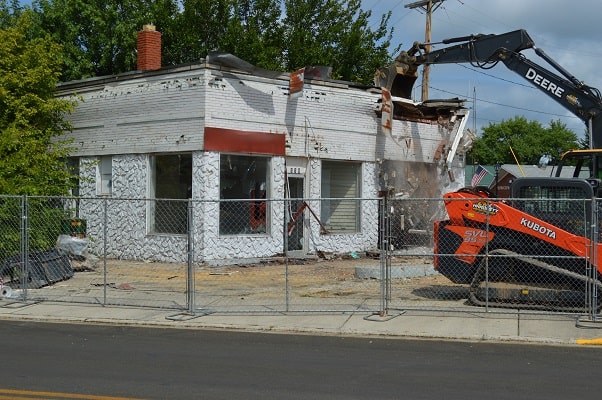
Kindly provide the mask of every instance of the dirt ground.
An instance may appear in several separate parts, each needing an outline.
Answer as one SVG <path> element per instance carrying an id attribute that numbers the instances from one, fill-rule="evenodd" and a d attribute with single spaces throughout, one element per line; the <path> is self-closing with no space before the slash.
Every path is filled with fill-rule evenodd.
<path id="1" fill-rule="evenodd" d="M 381 280 L 375 279 L 357 278 L 356 267 L 370 266 L 379 269 L 381 260 L 369 257 L 353 258 L 347 256 L 328 259 L 275 259 L 249 264 L 245 263 L 221 266 L 195 265 L 194 270 L 195 289 L 207 293 L 226 293 L 230 291 L 247 296 L 259 295 L 266 296 L 279 296 L 286 286 L 287 278 L 289 287 L 297 296 L 319 298 L 348 296 L 353 297 L 362 297 L 373 296 L 381 291 Z M 188 268 L 186 264 L 177 264 L 120 260 L 106 260 L 107 273 L 106 278 L 107 285 L 113 288 L 128 290 L 162 290 L 185 291 Z M 392 279 L 391 290 L 397 297 L 409 299 L 422 297 L 413 293 L 423 293 L 427 297 L 433 297 L 425 292 L 426 288 L 448 288 L 455 285 L 441 275 L 433 274 L 419 277 Z M 92 270 L 77 271 L 75 277 L 78 281 L 87 280 L 92 285 L 99 285 L 105 283 L 104 263 L 101 259 Z M 431 261 L 427 258 L 413 257 L 394 257 L 390 263 L 395 266 L 427 264 Z"/>

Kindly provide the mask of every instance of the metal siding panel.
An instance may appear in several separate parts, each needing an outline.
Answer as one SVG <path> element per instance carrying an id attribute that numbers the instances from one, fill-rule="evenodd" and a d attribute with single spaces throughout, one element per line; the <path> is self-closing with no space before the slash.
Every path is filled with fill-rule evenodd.
<path id="1" fill-rule="evenodd" d="M 344 163 L 329 162 L 322 164 L 327 167 L 329 178 L 329 197 L 334 199 L 355 198 L 359 197 L 359 176 L 358 176 L 360 164 L 352 163 Z M 359 207 L 356 200 L 331 200 L 328 209 L 328 225 L 333 229 L 337 231 L 348 232 L 354 232 L 358 230 Z"/>

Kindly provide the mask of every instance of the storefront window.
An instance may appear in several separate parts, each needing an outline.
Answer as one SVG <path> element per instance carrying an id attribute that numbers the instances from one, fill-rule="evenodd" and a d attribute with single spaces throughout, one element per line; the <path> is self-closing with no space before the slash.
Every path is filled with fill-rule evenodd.
<path id="1" fill-rule="evenodd" d="M 265 200 L 267 195 L 268 170 L 269 158 L 259 156 L 246 156 L 221 154 L 220 161 L 220 234 L 226 235 L 231 234 L 259 234 L 268 232 L 267 225 L 268 205 Z"/>

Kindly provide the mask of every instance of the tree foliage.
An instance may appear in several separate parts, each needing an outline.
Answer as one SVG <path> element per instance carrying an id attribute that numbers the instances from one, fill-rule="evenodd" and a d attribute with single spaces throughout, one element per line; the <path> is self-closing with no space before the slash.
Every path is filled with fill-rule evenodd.
<path id="1" fill-rule="evenodd" d="M 68 150 L 66 143 L 57 139 L 70 127 L 64 120 L 64 115 L 72 110 L 75 105 L 71 102 L 54 98 L 55 87 L 59 80 L 61 68 L 61 47 L 47 37 L 31 38 L 33 27 L 31 11 L 24 11 L 14 22 L 14 27 L 0 29 L 0 194 L 54 195 L 67 193 L 72 176 L 65 167 L 64 160 Z"/>
<path id="2" fill-rule="evenodd" d="M 65 57 L 63 61 L 65 66 L 64 73 L 61 80 L 66 81 L 95 76 L 109 75 L 136 69 L 136 33 L 143 25 L 161 18 L 161 22 L 170 33 L 169 21 L 173 12 L 177 14 L 177 2 L 170 0 L 130 0 L 126 2 L 115 0 L 34 0 L 33 7 L 37 16 L 39 26 L 43 33 L 51 36 L 54 41 L 63 45 Z"/>
<path id="3" fill-rule="evenodd" d="M 482 136 L 475 142 L 471 151 L 473 162 L 483 164 L 508 163 L 515 164 L 516 160 L 511 152 L 513 151 L 520 164 L 537 164 L 542 155 L 549 155 L 556 159 L 564 152 L 570 149 L 575 149 L 579 147 L 579 142 L 575 133 L 565 127 L 567 126 L 559 121 L 551 121 L 548 127 L 544 127 L 538 121 L 529 121 L 525 118 L 517 116 L 513 119 L 503 121 L 498 124 L 490 124 L 484 128 Z"/>
<path id="4" fill-rule="evenodd" d="M 376 68 L 391 63 L 389 50 L 393 29 L 388 27 L 390 13 L 383 15 L 377 28 L 373 30 L 369 25 L 370 12 L 362 10 L 360 0 L 141 0 L 122 1 L 112 0 L 34 0 L 33 7 L 38 18 L 39 28 L 65 47 L 65 68 L 62 81 L 127 72 L 135 69 L 136 53 L 136 33 L 144 24 L 153 23 L 162 34 L 163 48 L 163 65 L 167 66 L 199 61 L 212 51 L 229 52 L 256 66 L 279 71 L 290 71 L 310 65 L 322 65 L 333 66 L 333 78 L 365 83 L 371 83 Z"/>
<path id="5" fill-rule="evenodd" d="M 388 52 L 393 30 L 387 28 L 390 16 L 390 12 L 382 16 L 380 24 L 376 32 L 370 29 L 368 20 L 371 15 L 370 11 L 362 11 L 360 0 L 285 0 L 286 12 L 284 23 L 286 30 L 283 49 L 286 53 L 284 64 L 286 70 L 292 70 L 309 65 L 325 65 L 333 67 L 333 78 L 366 83 L 371 83 L 376 68 L 390 63 Z"/>

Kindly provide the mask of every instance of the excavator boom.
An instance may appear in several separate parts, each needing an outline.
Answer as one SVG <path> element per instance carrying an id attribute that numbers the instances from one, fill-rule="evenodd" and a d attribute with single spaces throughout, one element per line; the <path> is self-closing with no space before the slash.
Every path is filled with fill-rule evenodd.
<path id="1" fill-rule="evenodd" d="M 448 47 L 428 52 L 425 44 L 416 43 L 407 51 L 401 52 L 393 64 L 378 71 L 375 78 L 375 85 L 388 89 L 393 96 L 410 98 L 413 85 L 417 77 L 418 67 L 425 64 L 468 63 L 476 67 L 488 69 L 501 62 L 509 69 L 515 72 L 585 122 L 590 132 L 591 148 L 602 148 L 602 97 L 598 89 L 585 85 L 548 56 L 543 50 L 536 48 L 533 40 L 525 30 L 518 30 L 500 34 L 481 34 L 443 40 L 443 44 L 454 44 Z M 557 73 L 553 72 L 526 58 L 521 52 L 528 49 L 533 49 L 535 53 L 555 69 Z"/>

